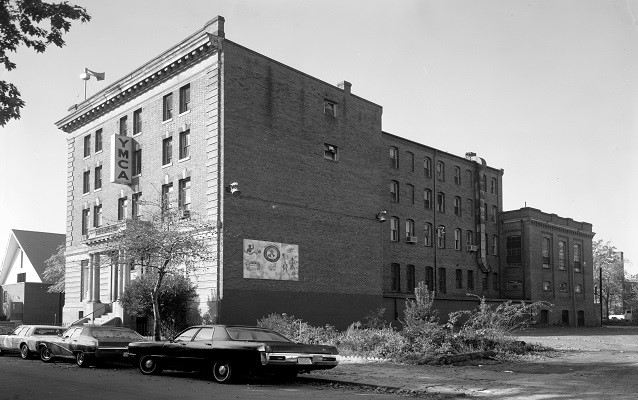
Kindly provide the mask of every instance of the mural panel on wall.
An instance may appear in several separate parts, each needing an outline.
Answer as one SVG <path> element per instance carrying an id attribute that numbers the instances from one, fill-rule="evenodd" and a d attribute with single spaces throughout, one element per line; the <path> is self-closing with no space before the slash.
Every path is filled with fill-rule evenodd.
<path id="1" fill-rule="evenodd" d="M 290 280 L 298 281 L 299 256 L 298 249 L 298 245 L 271 242 L 248 239 L 243 239 L 244 278 L 255 279 Z"/>

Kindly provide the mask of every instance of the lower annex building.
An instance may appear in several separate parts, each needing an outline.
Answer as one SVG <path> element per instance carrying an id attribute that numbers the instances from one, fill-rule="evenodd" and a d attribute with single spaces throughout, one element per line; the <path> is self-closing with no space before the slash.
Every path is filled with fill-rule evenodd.
<path id="1" fill-rule="evenodd" d="M 503 243 L 502 172 L 474 155 L 459 157 L 382 131 L 382 107 L 353 94 L 349 81 L 334 86 L 239 45 L 224 36 L 224 19 L 218 16 L 189 37 L 71 109 L 56 125 L 68 135 L 68 165 L 65 324 L 92 314 L 104 322 L 119 317 L 126 324 L 136 323 L 120 308 L 119 296 L 140 272 L 104 253 L 104 244 L 129 218 L 144 218 L 143 200 L 169 199 L 186 217 L 207 219 L 219 227 L 214 236 L 215 260 L 199 268 L 195 277 L 200 315 L 209 312 L 222 322 L 252 324 L 272 312 L 292 314 L 313 324 L 345 326 L 384 306 L 389 320 L 400 316 L 404 300 L 421 280 L 435 291 L 443 316 L 450 310 L 477 306 L 465 293 L 473 293 L 497 300 L 507 298 Z M 588 324 L 596 319 L 588 313 L 594 297 L 586 294 L 575 307 L 584 312 Z M 530 299 L 536 295 L 525 291 L 523 298 Z M 116 147 L 126 142 L 132 147 Z"/>

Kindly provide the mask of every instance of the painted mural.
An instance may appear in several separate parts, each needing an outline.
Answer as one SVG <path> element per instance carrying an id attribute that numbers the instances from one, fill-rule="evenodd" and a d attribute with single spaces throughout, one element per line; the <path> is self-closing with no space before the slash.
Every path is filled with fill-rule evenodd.
<path id="1" fill-rule="evenodd" d="M 248 239 L 244 239 L 243 244 L 244 249 L 243 253 L 244 267 L 243 278 L 255 279 L 290 280 L 298 281 L 299 256 L 298 249 L 298 245 L 270 242 Z"/>

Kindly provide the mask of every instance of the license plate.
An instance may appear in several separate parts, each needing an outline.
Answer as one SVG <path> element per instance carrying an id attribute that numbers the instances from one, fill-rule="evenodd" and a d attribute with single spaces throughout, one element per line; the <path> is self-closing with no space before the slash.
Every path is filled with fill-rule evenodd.
<path id="1" fill-rule="evenodd" d="M 129 356 L 129 353 L 128 352 L 124 352 L 123 354 L 123 358 L 124 356 L 125 358 Z"/>
<path id="2" fill-rule="evenodd" d="M 312 364 L 312 362 L 311 358 L 300 357 L 299 359 L 298 357 L 298 364 L 302 364 L 307 365 Z"/>

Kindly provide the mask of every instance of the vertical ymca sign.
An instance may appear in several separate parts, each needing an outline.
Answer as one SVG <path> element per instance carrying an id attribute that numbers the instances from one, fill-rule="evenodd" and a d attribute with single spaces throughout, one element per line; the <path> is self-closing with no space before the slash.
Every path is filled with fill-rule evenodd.
<path id="1" fill-rule="evenodd" d="M 110 174 L 111 182 L 128 185 L 132 183 L 132 171 L 133 149 L 133 139 L 129 137 L 121 135 L 113 134 L 111 137 L 111 165 Z"/>

